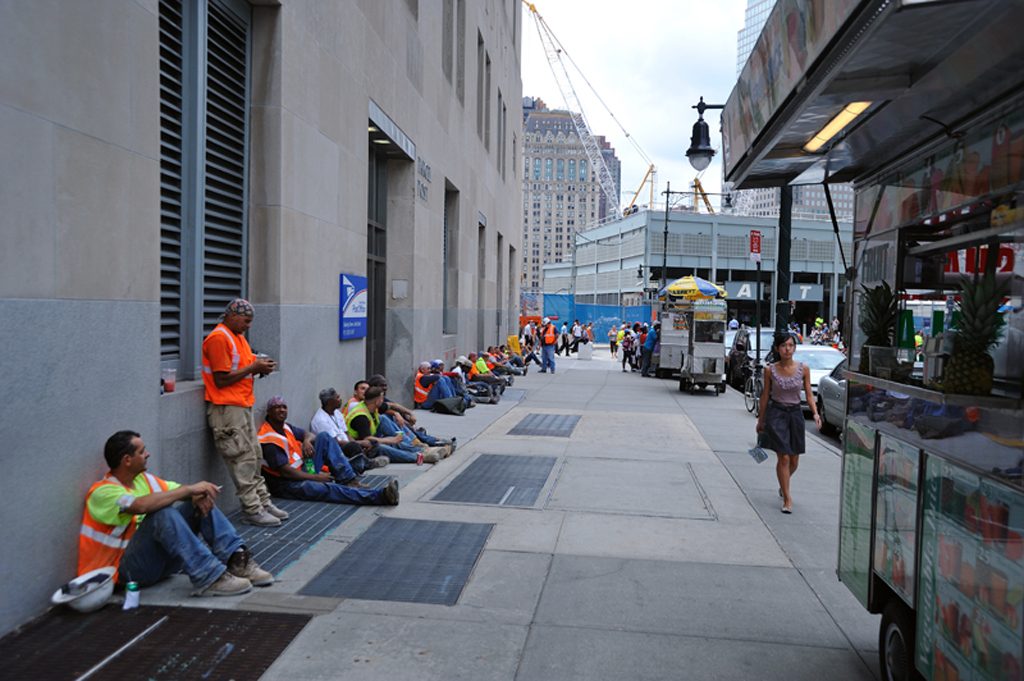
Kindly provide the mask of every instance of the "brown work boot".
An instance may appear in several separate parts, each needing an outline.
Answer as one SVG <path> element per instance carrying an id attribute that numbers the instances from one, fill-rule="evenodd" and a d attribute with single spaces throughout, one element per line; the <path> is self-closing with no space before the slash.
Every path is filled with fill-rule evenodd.
<path id="1" fill-rule="evenodd" d="M 203 597 L 220 596 L 235 596 L 249 593 L 252 589 L 252 583 L 247 579 L 233 575 L 230 571 L 226 570 L 215 582 L 201 592 L 195 594 Z"/>
<path id="2" fill-rule="evenodd" d="M 382 497 L 385 505 L 397 506 L 399 503 L 399 485 L 398 480 L 393 480 L 381 491 L 383 492 Z"/>
<path id="3" fill-rule="evenodd" d="M 288 512 L 278 507 L 269 500 L 264 506 L 264 510 L 271 515 L 281 520 L 287 519 L 289 516 Z"/>
<path id="4" fill-rule="evenodd" d="M 437 448 L 430 448 L 423 451 L 422 455 L 422 459 L 423 463 L 433 464 L 438 462 L 441 458 L 440 454 L 434 450 Z"/>
<path id="5" fill-rule="evenodd" d="M 251 525 L 265 527 L 275 527 L 281 525 L 281 520 L 261 508 L 258 512 L 252 513 L 243 512 L 242 517 L 242 522 Z"/>
<path id="6" fill-rule="evenodd" d="M 340 483 L 344 486 L 356 489 L 373 489 L 373 488 L 361 482 L 356 478 L 352 478 L 351 480 Z"/>
<path id="7" fill-rule="evenodd" d="M 382 468 L 388 465 L 391 461 L 385 456 L 379 456 L 372 458 L 369 460 L 373 468 Z"/>
<path id="8" fill-rule="evenodd" d="M 228 572 L 237 577 L 248 579 L 255 586 L 264 586 L 272 584 L 275 581 L 273 575 L 260 567 L 252 557 L 251 551 L 247 547 L 243 547 L 242 549 L 233 553 L 230 557 L 227 566 Z"/>

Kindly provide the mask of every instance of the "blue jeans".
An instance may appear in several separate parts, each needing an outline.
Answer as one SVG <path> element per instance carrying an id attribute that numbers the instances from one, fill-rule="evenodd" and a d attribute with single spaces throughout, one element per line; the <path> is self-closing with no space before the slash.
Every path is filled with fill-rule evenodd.
<path id="1" fill-rule="evenodd" d="M 420 450 L 412 451 L 403 450 L 391 445 L 378 444 L 377 455 L 387 457 L 391 463 L 417 463 L 417 455 Z"/>
<path id="2" fill-rule="evenodd" d="M 382 490 L 378 489 L 368 490 L 347 487 L 341 484 L 332 482 L 328 483 L 308 480 L 298 481 L 276 481 L 268 481 L 268 487 L 273 495 L 289 499 L 330 502 L 331 503 L 355 505 L 381 505 L 385 503 Z"/>
<path id="3" fill-rule="evenodd" d="M 187 500 L 175 507 L 168 506 L 146 516 L 132 537 L 119 565 L 119 583 L 134 581 L 143 586 L 152 585 L 179 571 L 186 572 L 196 590 L 201 591 L 213 584 L 226 570 L 226 564 L 231 554 L 244 546 L 242 540 L 227 517 L 216 506 L 205 516 L 193 506 L 191 500 Z"/>
<path id="4" fill-rule="evenodd" d="M 377 436 L 384 437 L 392 437 L 400 433 L 403 435 L 403 442 L 397 445 L 391 445 L 392 447 L 415 454 L 423 450 L 422 448 L 413 444 L 413 441 L 416 436 L 404 430 L 400 430 L 396 423 L 388 415 L 381 415 L 379 424 L 377 430 Z"/>
<path id="5" fill-rule="evenodd" d="M 555 365 L 554 356 L 555 346 L 553 345 L 548 345 L 542 346 L 542 358 L 541 371 L 543 372 L 547 371 L 549 366 L 552 373 L 555 373 Z"/>
<path id="6" fill-rule="evenodd" d="M 644 347 L 642 350 L 642 356 L 641 375 L 645 376 L 649 373 L 652 361 L 653 349 Z"/>
<path id="7" fill-rule="evenodd" d="M 339 445 L 335 439 L 325 432 L 320 432 L 314 442 L 314 470 L 320 472 L 325 465 L 335 479 L 341 482 L 347 482 L 357 477 L 357 474 L 349 460 L 343 453 Z M 357 462 L 365 470 L 370 466 L 362 454 L 352 460 L 363 459 Z"/>

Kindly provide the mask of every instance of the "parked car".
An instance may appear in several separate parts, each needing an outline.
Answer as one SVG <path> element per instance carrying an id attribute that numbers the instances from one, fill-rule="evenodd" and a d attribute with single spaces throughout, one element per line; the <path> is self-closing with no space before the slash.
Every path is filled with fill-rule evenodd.
<path id="1" fill-rule="evenodd" d="M 728 377 L 729 374 L 729 357 L 734 339 L 739 329 L 733 329 L 731 330 L 727 330 L 724 337 L 725 368 L 725 372 Z"/>
<path id="2" fill-rule="evenodd" d="M 742 391 L 749 369 L 749 362 L 755 359 L 756 351 L 756 328 L 743 327 L 737 330 L 728 354 L 726 380 L 737 389 Z M 775 330 L 762 327 L 760 339 L 761 360 L 762 365 L 770 353 Z M 801 341 L 798 334 L 792 333 L 793 337 L 799 345 Z"/>
<path id="3" fill-rule="evenodd" d="M 830 373 L 819 380 L 816 399 L 818 411 L 822 421 L 822 432 L 826 434 L 833 434 L 842 428 L 845 421 L 846 411 L 846 391 L 847 381 L 844 375 L 846 367 L 846 360 L 844 360 Z"/>
<path id="4" fill-rule="evenodd" d="M 792 360 L 806 364 L 810 370 L 812 391 L 815 400 L 817 400 L 819 382 L 824 377 L 832 373 L 835 368 L 845 360 L 845 355 L 841 352 L 828 346 L 801 345 L 797 347 Z M 801 403 L 805 409 L 809 409 L 805 394 L 801 391 Z"/>

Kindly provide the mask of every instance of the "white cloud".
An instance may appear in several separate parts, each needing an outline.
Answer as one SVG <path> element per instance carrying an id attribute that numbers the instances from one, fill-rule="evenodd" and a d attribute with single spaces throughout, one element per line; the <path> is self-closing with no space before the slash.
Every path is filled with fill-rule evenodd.
<path id="1" fill-rule="evenodd" d="M 622 201 L 624 206 L 640 186 L 648 167 L 600 100 L 657 166 L 656 202 L 668 181 L 675 191 L 687 189 L 696 175 L 685 156 L 697 114 L 693 107 L 702 95 L 707 103 L 724 104 L 735 83 L 737 33 L 742 27 L 746 0 L 541 0 L 533 5 L 581 72 L 568 63 L 569 75 L 593 133 L 606 135 L 622 162 Z M 541 44 L 532 13 L 523 6 L 523 94 L 542 98 L 552 109 L 565 106 Z M 721 192 L 721 153 L 700 178 L 707 192 Z M 704 114 L 711 129 L 713 146 L 720 146 L 719 117 L 717 110 Z M 649 201 L 650 187 L 643 189 L 641 204 Z M 718 206 L 720 197 L 712 197 L 712 203 Z M 584 78 L 590 82 L 597 94 L 591 91 Z"/>

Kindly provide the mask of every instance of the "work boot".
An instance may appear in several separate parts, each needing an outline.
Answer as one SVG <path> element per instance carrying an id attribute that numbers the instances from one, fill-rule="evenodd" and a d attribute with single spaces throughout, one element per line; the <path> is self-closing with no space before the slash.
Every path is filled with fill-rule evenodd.
<path id="1" fill-rule="evenodd" d="M 278 507 L 272 502 L 268 501 L 264 506 L 264 510 L 271 515 L 281 520 L 287 519 L 289 517 L 289 513 Z"/>
<path id="2" fill-rule="evenodd" d="M 258 512 L 252 513 L 247 513 L 243 512 L 242 517 L 242 522 L 251 525 L 265 527 L 275 527 L 281 525 L 281 520 L 261 508 Z"/>
<path id="3" fill-rule="evenodd" d="M 399 503 L 399 485 L 398 480 L 392 480 L 382 491 L 383 505 L 397 506 Z"/>
<path id="4" fill-rule="evenodd" d="M 361 482 L 356 478 L 351 478 L 353 479 L 340 483 L 344 486 L 356 489 L 374 489 L 371 487 Z"/>
<path id="5" fill-rule="evenodd" d="M 372 468 L 382 468 L 388 465 L 390 461 L 386 456 L 380 456 L 369 459 Z"/>
<path id="6" fill-rule="evenodd" d="M 275 580 L 272 574 L 260 567 L 252 557 L 251 551 L 245 546 L 231 555 L 227 564 L 227 571 L 236 577 L 247 579 L 253 586 L 264 586 L 272 584 Z"/>
<path id="7" fill-rule="evenodd" d="M 424 451 L 422 455 L 422 459 L 423 463 L 427 463 L 431 464 L 436 463 L 440 460 L 441 457 L 434 447 Z"/>
<path id="8" fill-rule="evenodd" d="M 195 594 L 202 597 L 219 596 L 235 596 L 249 593 L 252 589 L 252 584 L 248 579 L 234 575 L 227 569 L 215 582 L 201 592 Z"/>

